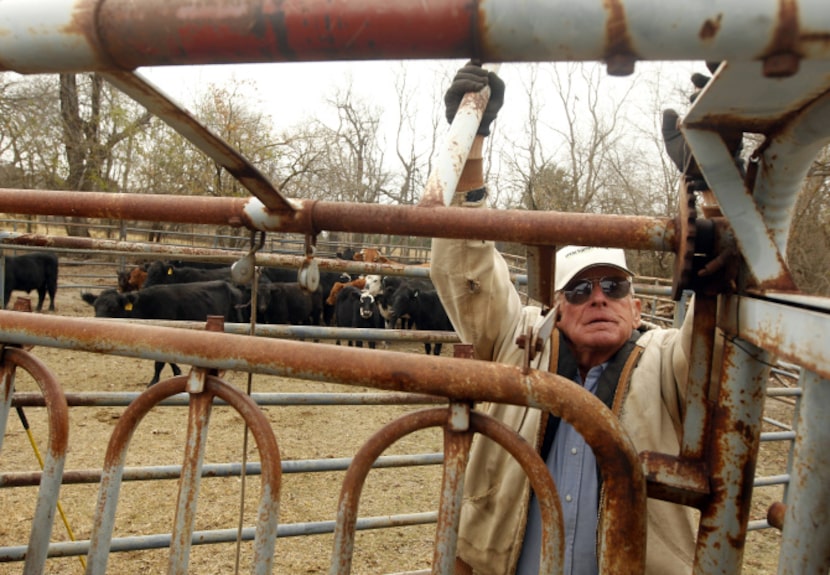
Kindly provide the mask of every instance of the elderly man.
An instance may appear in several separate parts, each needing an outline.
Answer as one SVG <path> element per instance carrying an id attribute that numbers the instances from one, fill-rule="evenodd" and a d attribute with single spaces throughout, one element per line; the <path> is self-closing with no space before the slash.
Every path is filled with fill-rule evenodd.
<path id="1" fill-rule="evenodd" d="M 677 329 L 644 329 L 640 317 L 641 302 L 632 296 L 632 275 L 622 250 L 570 245 L 557 253 L 554 283 L 559 315 L 554 333 L 532 367 L 556 372 L 598 396 L 619 418 L 637 449 L 675 454 L 679 453 L 691 326 Z M 458 543 L 457 573 L 499 574 L 538 574 L 541 533 L 540 513 L 526 476 L 515 460 L 488 439 L 479 437 L 473 444 L 465 482 L 465 492 Z M 509 277 L 508 267 L 491 241 L 433 239 L 431 277 L 461 340 L 473 344 L 476 358 L 521 366 L 524 354 L 515 341 L 541 317 L 541 308 L 523 305 Z M 539 450 L 554 478 L 562 503 L 565 538 L 564 572 L 569 575 L 597 574 L 597 525 L 602 520 L 599 502 L 601 483 L 592 451 L 570 425 L 540 410 L 492 403 L 487 412 L 517 431 Z M 651 498 L 648 502 L 647 574 L 690 574 L 694 556 L 695 522 L 691 509 Z M 445 97 L 448 120 L 453 118 L 464 93 L 490 86 L 491 97 L 452 203 L 476 208 L 486 202 L 481 156 L 483 141 L 504 99 L 504 83 L 493 73 L 471 63 L 460 69 Z"/>

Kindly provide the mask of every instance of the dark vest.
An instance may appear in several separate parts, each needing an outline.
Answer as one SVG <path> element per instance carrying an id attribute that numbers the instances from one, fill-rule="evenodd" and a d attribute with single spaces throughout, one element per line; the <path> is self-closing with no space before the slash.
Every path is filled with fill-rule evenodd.
<path id="1" fill-rule="evenodd" d="M 621 376 L 625 378 L 622 393 L 626 392 L 632 371 L 643 349 L 635 345 L 642 333 L 638 330 L 633 330 L 631 337 L 609 361 L 599 378 L 596 395 L 609 409 L 613 409 L 614 401 L 620 384 Z M 577 379 L 578 367 L 575 359 L 571 353 L 567 343 L 557 329 L 550 345 L 558 345 L 557 350 L 551 350 L 551 363 L 549 367 L 553 367 L 553 363 L 558 357 L 556 373 L 573 381 Z M 540 452 L 545 460 L 549 453 L 561 418 L 548 414 Z M 637 353 L 631 355 L 636 349 Z"/>

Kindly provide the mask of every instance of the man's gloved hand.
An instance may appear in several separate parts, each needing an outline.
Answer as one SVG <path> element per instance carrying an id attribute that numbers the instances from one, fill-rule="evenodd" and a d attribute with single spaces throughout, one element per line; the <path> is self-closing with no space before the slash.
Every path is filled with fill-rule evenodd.
<path id="1" fill-rule="evenodd" d="M 489 85 L 490 89 L 490 96 L 489 101 L 485 109 L 478 129 L 476 133 L 487 137 L 490 133 L 490 125 L 495 119 L 504 102 L 505 84 L 494 72 L 485 70 L 477 63 L 470 61 L 458 71 L 444 97 L 447 121 L 451 123 L 457 112 L 464 95 L 469 92 L 477 92 Z"/>
<path id="2" fill-rule="evenodd" d="M 675 110 L 670 108 L 663 110 L 662 127 L 662 134 L 666 151 L 669 157 L 680 172 L 692 178 L 701 178 L 700 172 L 688 146 L 678 126 L 679 116 Z"/>
<path id="3" fill-rule="evenodd" d="M 703 178 L 699 168 L 678 126 L 679 117 L 677 112 L 672 109 L 667 109 L 663 111 L 662 132 L 666 152 L 679 171 L 683 173 L 687 180 L 687 184 L 691 190 L 703 190 L 708 189 L 708 185 Z M 741 157 L 742 149 L 742 133 L 724 134 L 724 141 L 734 157 L 735 163 L 743 176 L 745 172 L 744 164 Z M 691 81 L 695 88 L 689 99 L 691 103 L 695 102 L 699 94 L 711 79 L 711 76 L 695 72 L 691 77 Z M 721 62 L 706 62 L 707 69 L 714 74 Z"/>
<path id="4" fill-rule="evenodd" d="M 691 81 L 695 88 L 694 92 L 690 95 L 689 99 L 691 103 L 694 103 L 701 91 L 708 83 L 712 77 L 701 73 L 694 73 L 691 77 Z M 720 66 L 721 62 L 706 61 L 706 65 L 709 71 L 714 74 Z"/>

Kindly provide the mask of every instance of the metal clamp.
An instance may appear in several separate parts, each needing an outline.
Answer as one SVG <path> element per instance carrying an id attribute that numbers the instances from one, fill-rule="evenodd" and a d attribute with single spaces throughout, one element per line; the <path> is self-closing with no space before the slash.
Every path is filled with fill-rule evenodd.
<path id="1" fill-rule="evenodd" d="M 516 341 L 517 346 L 524 350 L 524 355 L 522 368 L 524 374 L 529 373 L 531 363 L 544 348 L 545 343 L 550 337 L 556 324 L 558 313 L 558 303 L 547 311 L 541 320 L 534 326 L 528 326 L 526 333 L 518 337 Z"/>
<path id="2" fill-rule="evenodd" d="M 238 284 L 247 284 L 253 281 L 256 264 L 255 253 L 264 246 L 265 238 L 265 231 L 259 231 L 260 237 L 257 243 L 256 238 L 257 230 L 251 230 L 250 242 L 251 246 L 247 254 L 237 261 L 231 267 L 231 276 L 233 281 Z"/>
<path id="3" fill-rule="evenodd" d="M 320 280 L 320 276 L 317 263 L 314 259 L 314 254 L 316 247 L 316 236 L 308 234 L 305 237 L 305 250 L 306 258 L 302 263 L 298 271 L 298 283 L 303 290 L 311 292 L 315 292 L 319 288 Z"/>

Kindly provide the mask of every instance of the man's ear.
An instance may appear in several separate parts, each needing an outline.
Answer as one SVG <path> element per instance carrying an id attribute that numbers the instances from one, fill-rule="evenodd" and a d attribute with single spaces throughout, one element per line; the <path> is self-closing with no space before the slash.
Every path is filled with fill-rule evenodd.
<path id="1" fill-rule="evenodd" d="M 641 317 L 642 304 L 642 300 L 636 297 L 632 297 L 631 300 L 632 304 L 633 326 L 634 330 L 640 326 L 642 318 Z"/>

